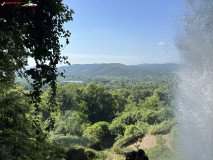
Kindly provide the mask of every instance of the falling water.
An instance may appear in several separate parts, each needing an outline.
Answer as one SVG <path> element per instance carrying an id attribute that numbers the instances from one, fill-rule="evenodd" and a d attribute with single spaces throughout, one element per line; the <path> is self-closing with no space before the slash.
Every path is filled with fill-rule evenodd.
<path id="1" fill-rule="evenodd" d="M 184 25 L 184 29 L 183 33 L 179 36 L 177 45 L 179 50 L 183 65 L 179 74 L 178 99 L 178 120 L 182 127 L 180 136 L 179 141 L 179 146 L 184 156 L 183 160 L 213 160 L 213 0 L 188 0 L 188 5 L 187 12 L 183 18 Z"/>

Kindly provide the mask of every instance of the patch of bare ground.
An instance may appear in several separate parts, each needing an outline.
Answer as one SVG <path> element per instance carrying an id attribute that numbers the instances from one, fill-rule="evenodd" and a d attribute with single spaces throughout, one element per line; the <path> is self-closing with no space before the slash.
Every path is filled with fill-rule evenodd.
<path id="1" fill-rule="evenodd" d="M 141 142 L 137 142 L 129 145 L 125 147 L 135 150 L 137 150 L 137 145 L 138 147 L 138 149 L 142 149 L 146 151 L 151 148 L 157 145 L 156 142 L 156 136 L 154 135 L 146 135 L 140 139 L 142 139 L 142 141 Z M 172 151 L 174 152 L 175 151 L 173 147 L 172 147 L 170 142 L 170 138 L 168 134 L 164 134 L 166 135 L 162 135 L 162 137 L 165 141 L 165 145 Z"/>
<path id="2" fill-rule="evenodd" d="M 143 140 L 141 142 L 137 142 L 132 144 L 126 147 L 134 150 L 137 150 L 137 145 L 138 147 L 138 149 L 142 149 L 146 151 L 147 150 L 150 148 L 151 148 L 157 145 L 156 142 L 155 138 L 157 137 L 153 135 L 146 135 L 140 138 Z"/>
<path id="3" fill-rule="evenodd" d="M 128 148 L 132 150 L 135 150 L 142 149 L 146 152 L 149 149 L 156 146 L 157 145 L 156 140 L 156 136 L 154 135 L 145 135 L 142 137 L 139 137 L 139 139 L 141 138 L 142 141 L 138 142 L 135 142 L 126 146 L 126 148 Z M 162 135 L 162 137 L 165 141 L 165 145 L 172 151 L 175 152 L 174 148 L 171 146 L 170 142 L 170 138 L 168 134 L 164 134 L 166 135 Z M 118 155 L 117 154 L 113 155 L 113 154 L 109 156 L 108 156 L 106 160 L 122 160 L 123 157 L 119 159 Z M 138 149 L 137 148 L 138 146 Z"/>

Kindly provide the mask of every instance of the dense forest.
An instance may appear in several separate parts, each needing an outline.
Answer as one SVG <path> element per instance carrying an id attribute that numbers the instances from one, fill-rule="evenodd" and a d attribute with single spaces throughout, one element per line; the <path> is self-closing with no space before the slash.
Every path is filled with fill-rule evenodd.
<path id="1" fill-rule="evenodd" d="M 131 147 L 129 146 L 138 144 L 139 146 L 145 135 L 155 135 L 157 145 L 146 150 L 147 154 L 151 160 L 159 159 L 166 160 L 166 159 L 170 160 L 175 157 L 174 146 L 175 148 L 175 136 L 177 128 L 176 124 L 173 91 L 174 80 L 170 79 L 168 84 L 163 84 L 158 81 L 153 83 L 153 85 L 139 84 L 128 85 L 128 83 L 121 82 L 121 85 L 112 84 L 110 88 L 100 83 L 98 84 L 90 83 L 85 86 L 72 83 L 65 85 L 58 84 L 58 89 L 57 100 L 60 113 L 55 128 L 50 134 L 50 139 L 60 144 L 66 148 L 69 153 L 76 153 L 76 157 L 80 155 L 80 151 L 84 150 L 84 155 L 90 156 L 95 159 L 125 159 L 126 153 L 133 150 L 137 150 L 137 146 Z M 45 105 L 42 105 L 42 117 L 44 121 L 47 117 L 48 113 Z M 164 138 L 161 137 L 164 135 L 168 135 L 171 148 L 168 147 Z M 48 89 L 41 97 L 45 100 L 48 96 Z"/>
<path id="2" fill-rule="evenodd" d="M 54 153 L 57 158 L 62 159 L 89 159 L 125 159 L 126 153 L 138 149 L 143 141 L 143 137 L 152 135 L 156 144 L 150 147 L 144 149 L 151 160 L 167 160 L 175 159 L 175 139 L 177 132 L 177 128 L 175 117 L 175 106 L 174 95 L 175 77 L 173 76 L 165 75 L 161 77 L 157 76 L 127 78 L 123 77 L 103 77 L 91 76 L 93 77 L 84 76 L 70 77 L 73 81 L 65 81 L 61 78 L 58 79 L 57 87 L 55 112 L 51 112 L 49 108 L 49 100 L 51 96 L 51 89 L 47 86 L 42 89 L 41 101 L 39 108 L 38 122 L 42 132 L 46 134 L 46 141 L 39 142 L 28 137 L 29 131 L 33 134 L 37 135 L 36 131 L 33 131 L 32 122 L 33 113 L 35 109 L 33 105 L 29 105 L 30 97 L 26 96 L 30 91 L 30 85 L 24 80 L 17 77 L 16 82 L 17 86 L 8 91 L 7 97 L 10 97 L 10 113 L 13 118 L 10 122 L 12 126 L 9 131 L 14 133 L 14 138 L 18 138 L 16 142 L 20 145 L 18 150 L 30 159 L 37 159 L 38 153 L 32 154 L 32 151 L 36 149 L 40 154 L 46 158 Z M 48 127 L 52 116 L 56 120 L 54 127 L 50 132 L 45 132 Z M 11 146 L 5 144 L 5 148 L 3 154 L 10 154 L 14 140 L 11 139 Z M 37 145 L 45 147 L 45 155 L 42 148 L 38 149 L 30 147 L 32 144 Z M 17 107 L 15 111 L 13 107 Z"/>

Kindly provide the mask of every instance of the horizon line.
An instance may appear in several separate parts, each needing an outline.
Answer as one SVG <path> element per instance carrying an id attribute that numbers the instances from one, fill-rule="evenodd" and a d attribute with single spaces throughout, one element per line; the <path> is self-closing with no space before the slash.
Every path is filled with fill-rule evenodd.
<path id="1" fill-rule="evenodd" d="M 166 63 L 147 63 L 133 64 L 127 65 L 129 64 L 119 63 L 81 63 L 83 64 L 78 63 L 69 65 L 65 65 L 57 66 L 57 68 L 60 67 L 68 66 L 79 65 L 86 65 L 101 64 L 120 64 L 128 66 L 132 66 L 143 65 L 153 65 L 168 64 L 180 64 L 182 63 L 172 62 L 168 62 Z M 24 66 L 27 67 L 36 67 L 34 66 Z M 60 65 L 59 63 L 58 65 Z"/>

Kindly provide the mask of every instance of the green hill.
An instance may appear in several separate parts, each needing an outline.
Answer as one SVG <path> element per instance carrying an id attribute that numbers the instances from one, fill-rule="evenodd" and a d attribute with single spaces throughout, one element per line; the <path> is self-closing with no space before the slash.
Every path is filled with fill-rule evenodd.
<path id="1" fill-rule="evenodd" d="M 115 63 L 111 63 L 107 64 L 77 64 L 69 66 L 59 67 L 58 70 L 60 73 L 64 68 L 65 72 L 65 75 L 68 76 L 74 75 L 89 76 L 96 76 L 115 77 L 129 77 L 154 76 L 164 76 L 172 74 L 177 70 L 178 66 L 178 64 L 169 63 L 167 64 L 148 64 L 134 65 L 128 66 L 123 64 Z"/>

